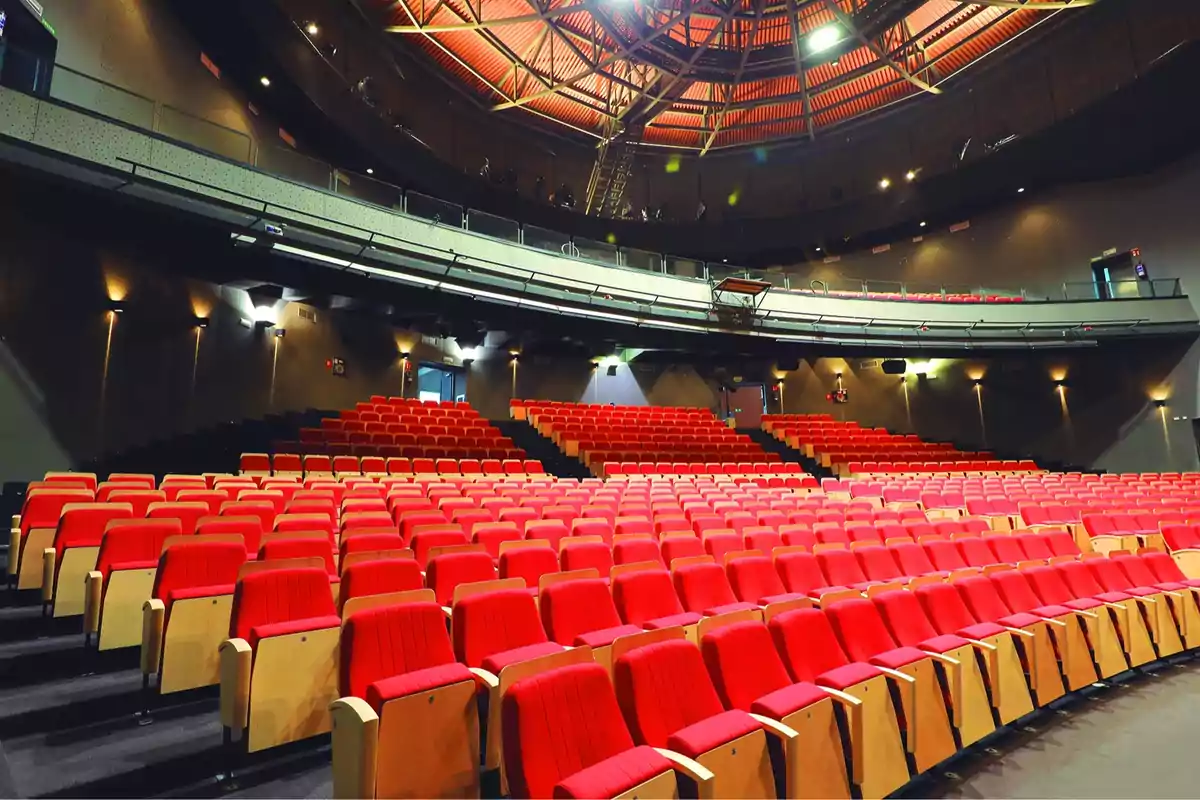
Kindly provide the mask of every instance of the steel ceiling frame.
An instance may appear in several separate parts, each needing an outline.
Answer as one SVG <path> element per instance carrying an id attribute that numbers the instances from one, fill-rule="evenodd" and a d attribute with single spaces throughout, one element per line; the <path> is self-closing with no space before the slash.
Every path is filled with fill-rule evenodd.
<path id="1" fill-rule="evenodd" d="M 380 27 L 387 33 L 421 38 L 492 94 L 492 111 L 521 108 L 601 140 L 633 123 L 646 127 L 640 143 L 706 154 L 715 150 L 818 135 L 818 131 L 854 120 L 909 97 L 942 93 L 941 84 L 1008 40 L 946 68 L 947 61 L 1018 14 L 1032 15 L 1017 36 L 1063 11 L 1092 5 L 1098 0 L 955 0 L 934 20 L 914 33 L 908 19 L 925 4 L 864 0 L 481 0 L 380 0 Z M 803 41 L 813 29 L 832 22 L 845 30 L 841 42 L 829 53 L 811 54 Z M 788 42 L 757 42 L 768 21 L 787 20 Z M 499 79 L 476 61 L 471 48 L 488 48 L 490 57 L 504 60 L 505 70 Z M 523 48 L 507 45 L 504 32 L 531 25 L 542 26 Z M 878 26 L 879 12 L 899 7 L 902 16 Z M 854 64 L 837 72 L 834 58 L 853 56 Z M 813 69 L 835 74 L 814 83 Z M 779 52 L 777 57 L 763 56 L 767 76 L 754 55 Z M 783 136 L 772 135 L 771 128 L 795 131 Z M 488 18 L 487 12 L 500 6 L 504 13 Z M 563 120 L 565 102 L 576 108 Z M 796 90 L 786 89 L 788 77 L 795 78 Z M 769 128 L 764 136 L 755 138 L 756 128 Z M 695 118 L 695 126 L 678 118 Z"/>

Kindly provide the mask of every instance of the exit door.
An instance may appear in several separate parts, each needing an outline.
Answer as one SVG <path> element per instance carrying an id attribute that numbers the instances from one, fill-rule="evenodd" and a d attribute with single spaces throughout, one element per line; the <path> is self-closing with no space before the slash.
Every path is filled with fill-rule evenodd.
<path id="1" fill-rule="evenodd" d="M 765 411 L 765 399 L 764 386 L 760 384 L 738 386 L 735 390 L 725 390 L 726 418 L 732 416 L 737 428 L 759 428 L 761 424 L 761 419 Z"/>

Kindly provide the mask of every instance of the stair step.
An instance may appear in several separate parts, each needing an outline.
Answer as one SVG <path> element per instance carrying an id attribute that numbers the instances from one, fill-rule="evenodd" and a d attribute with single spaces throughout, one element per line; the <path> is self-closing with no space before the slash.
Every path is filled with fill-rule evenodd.
<path id="1" fill-rule="evenodd" d="M 747 434 L 750 438 L 761 446 L 766 452 L 779 454 L 781 461 L 800 464 L 806 472 L 819 479 L 827 477 L 835 477 L 830 469 L 820 466 L 816 460 L 809 458 L 799 451 L 776 439 L 767 432 L 757 428 L 739 428 L 737 432 Z"/>
<path id="2" fill-rule="evenodd" d="M 541 462 L 546 472 L 561 478 L 588 478 L 593 476 L 579 460 L 564 455 L 553 442 L 547 439 L 525 421 L 507 420 L 509 421 L 493 421 L 494 425 L 506 436 L 512 439 L 515 445 L 524 449 L 529 459 L 535 459 Z"/>

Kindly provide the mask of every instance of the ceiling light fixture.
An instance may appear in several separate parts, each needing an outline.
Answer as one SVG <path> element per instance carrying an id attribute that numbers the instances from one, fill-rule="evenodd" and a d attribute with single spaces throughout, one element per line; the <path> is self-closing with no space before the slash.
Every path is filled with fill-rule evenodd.
<path id="1" fill-rule="evenodd" d="M 884 177 L 879 181 L 879 185 L 880 189 L 885 190 L 889 189 L 891 185 L 890 178 Z"/>
<path id="2" fill-rule="evenodd" d="M 373 168 L 367 168 L 365 172 L 369 175 L 373 175 L 375 173 L 374 172 Z"/>
<path id="3" fill-rule="evenodd" d="M 910 170 L 906 173 L 905 177 L 908 182 L 914 181 L 917 176 L 916 170 Z"/>
<path id="4" fill-rule="evenodd" d="M 306 24 L 305 29 L 309 36 L 315 36 L 319 34 L 320 30 L 318 25 L 314 22 L 311 21 Z"/>
<path id="5" fill-rule="evenodd" d="M 808 36 L 807 41 L 808 49 L 813 53 L 818 53 L 830 49 L 839 43 L 842 37 L 842 31 L 840 27 L 836 25 L 830 24 L 817 29 L 811 32 Z"/>
<path id="6" fill-rule="evenodd" d="M 259 80 L 260 80 L 260 84 L 264 87 L 270 87 L 271 83 L 270 79 L 266 76 L 262 76 Z"/>
<path id="7" fill-rule="evenodd" d="M 928 224 L 924 221 L 921 221 L 920 223 L 920 227 L 924 228 Z"/>
<path id="8" fill-rule="evenodd" d="M 1022 188 L 1018 188 L 1017 192 L 1018 194 L 1023 193 L 1026 191 L 1024 187 L 1020 187 Z"/>

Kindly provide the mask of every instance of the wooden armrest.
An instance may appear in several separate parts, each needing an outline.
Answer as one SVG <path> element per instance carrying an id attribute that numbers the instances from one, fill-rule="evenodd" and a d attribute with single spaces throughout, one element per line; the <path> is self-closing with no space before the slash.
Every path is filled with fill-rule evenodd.
<path id="1" fill-rule="evenodd" d="M 54 594 L 54 582 L 56 563 L 56 550 L 52 547 L 43 549 L 43 571 L 41 591 L 43 603 L 49 603 L 53 600 Z"/>
<path id="2" fill-rule="evenodd" d="M 100 608 L 102 600 L 103 574 L 96 570 L 91 570 L 85 577 L 84 606 L 84 632 L 86 637 L 97 632 L 99 626 Z"/>
<path id="3" fill-rule="evenodd" d="M 674 751 L 663 748 L 654 748 L 655 751 L 671 762 L 674 769 L 696 782 L 701 799 L 710 795 L 715 776 L 712 772 L 698 762 Z"/>
<path id="4" fill-rule="evenodd" d="M 163 636 L 163 629 L 165 621 L 165 605 L 162 600 L 153 598 L 144 602 L 142 610 L 143 618 L 141 655 L 141 668 L 143 675 L 147 676 L 158 673 L 161 666 L 161 656 Z"/>
<path id="5" fill-rule="evenodd" d="M 771 718 L 751 713 L 750 716 L 760 723 L 768 734 L 776 738 L 785 743 L 796 739 L 799 735 L 796 731 L 780 722 Z"/>
<path id="6" fill-rule="evenodd" d="M 1082 616 L 1093 619 L 1098 619 L 1098 615 L 1092 612 L 1085 610 L 1075 610 L 1075 614 Z"/>
<path id="7" fill-rule="evenodd" d="M 447 619 L 452 619 L 452 611 L 451 607 L 445 606 L 440 606 L 443 612 Z"/>
<path id="8" fill-rule="evenodd" d="M 490 690 L 494 690 L 499 688 L 499 678 L 492 673 L 481 668 L 469 668 L 470 672 L 474 675 Z"/>
<path id="9" fill-rule="evenodd" d="M 959 660 L 941 653 L 938 653 L 930 651 L 921 651 L 923 652 L 932 659 L 954 666 L 958 666 L 962 663 Z"/>
<path id="10" fill-rule="evenodd" d="M 1047 618 L 1042 618 L 1044 622 L 1062 627 L 1067 627 L 1066 623 L 1060 620 Z"/>
<path id="11" fill-rule="evenodd" d="M 994 645 L 980 640 L 968 639 L 968 641 L 974 646 L 978 648 L 990 651 L 996 651 L 998 648 Z"/>
<path id="12" fill-rule="evenodd" d="M 7 569 L 7 574 L 12 576 L 17 574 L 18 558 L 20 551 L 20 544 L 22 536 L 21 531 L 15 521 L 13 526 L 10 530 Z"/>
<path id="13" fill-rule="evenodd" d="M 864 758 L 863 753 L 865 746 L 863 724 L 863 700 L 841 691 L 827 687 L 819 686 L 822 691 L 840 705 L 844 713 L 847 730 L 843 732 L 850 743 L 850 779 L 856 784 L 861 784 L 864 778 Z"/>
<path id="14" fill-rule="evenodd" d="M 1008 627 L 1007 626 L 1006 630 L 1011 633 L 1029 638 L 1036 638 L 1034 633 L 1018 628 Z"/>
<path id="15" fill-rule="evenodd" d="M 220 718 L 222 726 L 240 734 L 248 726 L 250 685 L 253 653 L 248 642 L 240 638 L 232 638 L 224 641 L 219 647 L 220 681 Z"/>
<path id="16" fill-rule="evenodd" d="M 374 798 L 376 785 L 379 718 L 375 711 L 362 699 L 357 697 L 342 697 L 330 704 L 332 726 L 333 798 Z"/>
<path id="17" fill-rule="evenodd" d="M 1148 603 L 1155 604 L 1158 602 L 1157 599 L 1149 597 L 1136 597 L 1137 600 Z"/>

